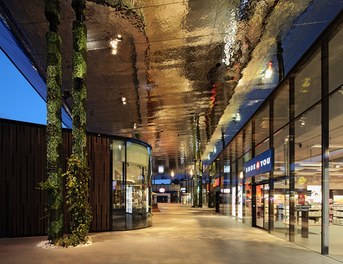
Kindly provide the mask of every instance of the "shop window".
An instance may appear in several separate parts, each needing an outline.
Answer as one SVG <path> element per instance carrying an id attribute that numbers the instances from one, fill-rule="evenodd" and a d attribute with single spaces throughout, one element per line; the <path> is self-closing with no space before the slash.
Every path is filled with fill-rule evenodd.
<path id="1" fill-rule="evenodd" d="M 125 153 L 125 142 L 123 141 L 118 141 L 114 140 L 112 144 L 113 160 L 112 184 L 112 197 L 113 209 L 124 209 L 125 207 L 125 188 L 124 175 Z"/>
<path id="2" fill-rule="evenodd" d="M 289 141 L 289 127 L 288 125 L 276 133 L 274 135 L 274 178 L 283 177 L 284 177 L 289 174 L 288 173 Z"/>
<path id="3" fill-rule="evenodd" d="M 329 160 L 330 158 L 329 167 L 329 233 L 329 241 L 330 255 L 338 260 L 343 261 L 343 255 L 342 251 L 343 243 L 339 238 L 343 235 L 343 159 L 343 103 L 342 105 L 343 95 L 339 90 L 332 94 L 329 98 Z"/>
<path id="4" fill-rule="evenodd" d="M 295 181 L 295 187 L 294 191 L 296 219 L 294 223 L 295 229 L 295 242 L 320 253 L 321 238 L 322 208 L 321 198 L 322 192 L 322 176 L 321 172 L 322 168 L 321 143 L 321 103 L 317 105 L 301 115 L 294 121 L 295 133 L 294 151 L 295 161 L 291 166 L 294 171 Z"/>
<path id="5" fill-rule="evenodd" d="M 237 144 L 236 153 L 237 157 L 238 157 L 242 156 L 243 152 L 243 131 L 242 131 L 235 137 L 236 139 Z"/>
<path id="6" fill-rule="evenodd" d="M 269 104 L 268 104 L 262 108 L 255 116 L 254 118 L 255 128 L 254 133 L 255 145 L 259 144 L 262 141 L 269 137 Z"/>
<path id="7" fill-rule="evenodd" d="M 289 103 L 289 85 L 288 83 L 279 88 L 278 92 L 275 96 L 275 97 L 273 101 L 274 108 L 273 109 L 273 118 L 272 116 L 273 128 L 274 132 L 278 130 L 289 122 L 289 109 L 288 111 Z"/>
<path id="8" fill-rule="evenodd" d="M 274 134 L 274 169 L 273 173 L 274 183 L 274 205 L 273 226 L 272 233 L 277 236 L 288 240 L 289 232 L 289 165 L 288 167 L 289 159 L 289 125 L 280 130 Z"/>
<path id="9" fill-rule="evenodd" d="M 247 125 L 246 125 L 244 129 L 245 133 L 245 138 L 243 144 L 243 149 L 244 153 L 245 153 L 250 150 L 251 150 L 252 146 L 252 123 L 250 120 Z"/>
<path id="10" fill-rule="evenodd" d="M 306 65 L 300 72 L 298 72 L 295 78 L 295 116 L 297 116 L 316 103 L 320 100 L 321 94 L 321 52 L 318 51 L 314 56 Z"/>
<path id="11" fill-rule="evenodd" d="M 329 86 L 330 92 L 339 87 L 340 87 L 340 91 L 342 92 L 343 86 L 342 88 L 343 83 L 342 66 L 341 66 L 343 62 L 343 45 L 342 47 L 343 39 L 343 32 L 342 27 L 337 34 L 333 37 L 329 43 Z"/>
<path id="12" fill-rule="evenodd" d="M 269 145 L 269 138 L 265 140 L 259 144 L 255 147 L 255 156 L 256 156 L 264 152 L 270 148 Z"/>

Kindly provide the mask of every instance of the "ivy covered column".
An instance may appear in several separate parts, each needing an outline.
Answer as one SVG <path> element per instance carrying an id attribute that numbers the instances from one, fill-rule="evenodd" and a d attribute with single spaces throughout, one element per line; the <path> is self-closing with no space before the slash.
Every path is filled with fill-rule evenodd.
<path id="1" fill-rule="evenodd" d="M 73 71 L 72 75 L 73 83 L 72 92 L 73 104 L 72 111 L 73 127 L 72 134 L 73 138 L 72 149 L 72 155 L 68 162 L 68 169 L 66 175 L 66 184 L 67 192 L 66 201 L 68 209 L 71 213 L 71 236 L 68 243 L 74 245 L 87 242 L 87 234 L 89 229 L 92 216 L 90 206 L 88 201 L 89 193 L 88 185 L 89 179 L 89 171 L 87 162 L 86 143 L 86 109 L 87 91 L 86 84 L 87 62 L 87 29 L 84 23 L 85 0 L 73 0 L 72 5 L 77 19 L 73 23 Z"/>
<path id="2" fill-rule="evenodd" d="M 59 0 L 45 0 L 45 15 L 49 23 L 49 30 L 46 34 L 47 48 L 47 72 L 46 76 L 47 90 L 47 171 L 47 180 L 40 184 L 42 188 L 48 191 L 48 239 L 53 243 L 61 237 L 63 233 L 63 195 L 64 185 L 63 187 L 61 158 L 62 152 L 62 131 L 61 116 L 62 98 L 61 93 L 62 79 L 61 48 L 61 39 L 57 32 L 60 21 L 60 11 Z"/>

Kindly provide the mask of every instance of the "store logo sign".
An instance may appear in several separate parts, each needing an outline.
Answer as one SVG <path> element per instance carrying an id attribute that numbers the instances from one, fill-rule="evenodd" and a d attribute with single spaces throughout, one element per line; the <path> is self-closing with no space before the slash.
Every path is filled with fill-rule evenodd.
<path id="1" fill-rule="evenodd" d="M 274 159 L 273 155 L 274 153 L 273 149 L 269 149 L 244 164 L 245 175 L 246 177 L 250 177 L 271 171 L 273 167 L 273 161 Z"/>

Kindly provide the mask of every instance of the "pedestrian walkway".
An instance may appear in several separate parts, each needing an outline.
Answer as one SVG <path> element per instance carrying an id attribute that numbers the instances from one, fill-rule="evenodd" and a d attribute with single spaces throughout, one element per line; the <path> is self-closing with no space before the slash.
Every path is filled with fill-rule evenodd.
<path id="1" fill-rule="evenodd" d="M 212 209 L 193 208 L 189 206 L 169 204 L 159 204 L 160 212 L 155 212 L 153 216 L 153 226 L 149 228 L 130 231 L 97 233 L 91 234 L 93 244 L 85 247 L 62 249 L 45 249 L 35 246 L 47 237 L 11 238 L 0 239 L 0 264 L 37 264 L 41 263 L 48 264 L 62 264 L 67 263 L 76 264 L 80 263 L 109 264 L 114 263 L 125 264 L 231 264 L 247 263 L 252 264 L 264 264 L 269 263 L 286 264 L 290 263 L 295 264 L 328 264 L 341 263 L 332 259 L 293 244 L 269 234 L 265 231 L 251 227 L 233 220 L 229 217 L 215 214 Z"/>

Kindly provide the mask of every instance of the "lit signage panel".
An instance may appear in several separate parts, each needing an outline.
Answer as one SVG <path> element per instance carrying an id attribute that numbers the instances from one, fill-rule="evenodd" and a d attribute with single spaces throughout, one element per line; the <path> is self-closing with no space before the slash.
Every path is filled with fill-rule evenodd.
<path id="1" fill-rule="evenodd" d="M 274 151 L 273 149 L 269 149 L 244 164 L 245 175 L 246 177 L 250 177 L 268 172 L 269 172 L 273 169 L 274 157 Z"/>

